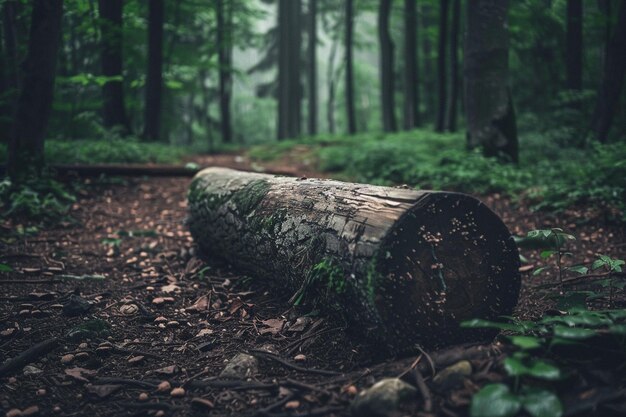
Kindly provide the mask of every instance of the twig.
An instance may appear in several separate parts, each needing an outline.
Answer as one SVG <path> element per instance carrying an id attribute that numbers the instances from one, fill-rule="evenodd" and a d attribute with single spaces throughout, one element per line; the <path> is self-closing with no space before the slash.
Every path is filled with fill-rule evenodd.
<path id="1" fill-rule="evenodd" d="M 292 393 L 279 400 L 269 405 L 256 411 L 252 416 L 255 417 L 267 417 L 271 416 L 271 411 L 285 404 L 295 397 Z"/>
<path id="2" fill-rule="evenodd" d="M 421 395 L 424 402 L 424 410 L 427 414 L 432 412 L 432 395 L 429 389 L 426 384 L 422 374 L 419 369 L 420 368 L 415 367 L 412 371 L 415 381 L 417 387 Z"/>
<path id="3" fill-rule="evenodd" d="M 40 357 L 47 354 L 57 348 L 59 344 L 59 339 L 55 337 L 43 341 L 35 345 L 24 351 L 17 356 L 4 362 L 0 367 L 0 377 L 21 369 L 28 364 L 36 360 Z"/>
<path id="4" fill-rule="evenodd" d="M 276 355 L 266 351 L 253 349 L 249 351 L 252 355 L 261 357 L 273 360 L 285 366 L 286 367 L 297 371 L 322 375 L 328 376 L 332 376 L 341 375 L 341 373 L 333 371 L 327 370 L 305 368 L 295 364 L 283 359 Z"/>

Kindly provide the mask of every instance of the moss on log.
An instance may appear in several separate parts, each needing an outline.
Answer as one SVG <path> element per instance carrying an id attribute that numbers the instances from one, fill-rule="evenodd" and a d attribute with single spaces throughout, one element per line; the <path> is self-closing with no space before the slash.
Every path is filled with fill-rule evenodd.
<path id="1" fill-rule="evenodd" d="M 196 174 L 189 191 L 189 225 L 192 235 L 203 253 L 226 260 L 239 269 L 291 291 L 293 303 L 313 302 L 342 313 L 355 329 L 386 351 L 397 352 L 411 351 L 416 346 L 437 346 L 475 339 L 482 336 L 472 330 L 459 329 L 459 322 L 472 318 L 493 318 L 511 313 L 517 301 L 520 284 L 518 251 L 508 230 L 497 216 L 477 199 L 459 193 L 423 191 L 357 184 L 328 180 L 281 177 L 210 167 Z"/>

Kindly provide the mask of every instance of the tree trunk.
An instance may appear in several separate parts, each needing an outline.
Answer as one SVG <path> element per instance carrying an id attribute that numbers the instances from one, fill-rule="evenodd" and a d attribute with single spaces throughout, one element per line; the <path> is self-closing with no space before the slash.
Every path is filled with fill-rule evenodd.
<path id="1" fill-rule="evenodd" d="M 481 147 L 485 155 L 503 158 L 514 162 L 518 162 L 518 144 L 514 109 L 507 84 L 508 74 L 508 44 L 507 21 L 508 0 L 474 0 L 467 3 L 467 26 L 464 62 L 467 133 L 468 148 Z"/>
<path id="2" fill-rule="evenodd" d="M 99 12 L 101 23 L 101 63 L 103 76 L 112 78 L 103 86 L 103 125 L 108 128 L 116 127 L 121 128 L 124 133 L 130 133 L 130 127 L 125 108 L 123 87 L 122 32 L 123 0 L 98 0 Z"/>
<path id="3" fill-rule="evenodd" d="M 417 41 L 417 0 L 405 0 L 404 9 L 404 38 L 405 56 L 404 79 L 405 86 L 404 105 L 404 129 L 407 130 L 413 129 L 419 125 L 419 110 L 418 87 L 418 71 L 417 60 L 418 56 Z"/>
<path id="4" fill-rule="evenodd" d="M 163 82 L 162 72 L 163 60 L 163 36 L 164 14 L 164 0 L 151 0 L 148 4 L 149 11 L 148 28 L 148 62 L 146 86 L 145 97 L 144 138 L 155 141 L 160 139 L 160 132 L 161 110 Z"/>
<path id="5" fill-rule="evenodd" d="M 61 39 L 61 26 L 63 10 L 63 0 L 33 0 L 32 5 L 32 14 L 27 56 L 22 66 L 23 76 L 23 86 L 18 99 L 12 135 L 9 143 L 7 167 L 8 173 L 13 179 L 18 180 L 22 174 L 30 168 L 40 173 L 44 160 L 44 142 L 47 125 L 52 106 L 57 55 Z"/>
<path id="6" fill-rule="evenodd" d="M 328 130 L 331 134 L 335 133 L 335 120 L 334 116 L 335 110 L 335 72 L 334 70 L 336 53 L 337 49 L 337 39 L 333 39 L 330 49 L 329 54 L 327 70 L 328 94 L 327 107 L 326 105 L 327 114 Z"/>
<path id="7" fill-rule="evenodd" d="M 381 99 L 383 123 L 383 129 L 387 132 L 393 132 L 397 130 L 395 115 L 394 92 L 394 76 L 393 72 L 394 66 L 394 47 L 389 28 L 392 0 L 380 0 L 378 20 L 378 26 L 381 56 Z"/>
<path id="8" fill-rule="evenodd" d="M 438 132 L 443 132 L 445 129 L 445 125 L 447 90 L 446 80 L 447 78 L 446 57 L 447 35 L 448 5 L 448 0 L 440 0 L 439 28 L 438 47 L 438 64 L 437 69 L 438 91 L 438 106 L 437 119 L 435 129 Z"/>
<path id="9" fill-rule="evenodd" d="M 435 105 L 435 93 L 433 69 L 432 61 L 431 57 L 432 47 L 431 41 L 428 35 L 431 21 L 430 16 L 431 6 L 427 4 L 421 5 L 422 28 L 423 70 L 423 74 L 424 94 L 426 106 L 426 115 L 431 117 L 434 113 Z"/>
<path id="10" fill-rule="evenodd" d="M 301 40 L 301 31 L 300 22 L 301 18 L 300 5 L 300 0 L 279 0 L 278 7 L 278 40 L 279 58 L 278 81 L 278 139 L 296 138 L 300 135 L 301 107 L 300 63 Z"/>
<path id="11" fill-rule="evenodd" d="M 7 143 L 10 139 L 12 128 L 12 122 L 14 117 L 16 97 L 18 96 L 19 88 L 17 47 L 17 35 L 16 24 L 17 2 L 14 0 L 5 1 L 2 7 L 2 19 L 3 27 L 2 34 L 3 48 L 0 66 L 2 87 L 0 87 L 1 100 L 0 109 L 0 142 Z"/>
<path id="12" fill-rule="evenodd" d="M 600 86 L 592 124 L 592 129 L 595 133 L 597 140 L 601 142 L 606 142 L 620 97 L 626 71 L 626 54 L 623 53 L 626 49 L 626 2 L 623 1 L 619 3 L 618 20 L 607 49 L 601 87 Z"/>
<path id="13" fill-rule="evenodd" d="M 450 51 L 451 63 L 450 61 L 451 71 L 451 88 L 447 114 L 447 129 L 451 132 L 456 132 L 457 128 L 457 108 L 459 91 L 458 50 L 458 40 L 460 28 L 460 0 L 452 0 L 453 4 L 451 34 Z"/>
<path id="14" fill-rule="evenodd" d="M 571 90 L 582 90 L 583 46 L 582 30 L 583 16 L 583 4 L 582 0 L 567 0 L 567 25 L 566 54 L 567 76 L 567 88 Z"/>
<path id="15" fill-rule="evenodd" d="M 217 168 L 210 168 L 200 172 L 192 182 L 189 194 L 189 227 L 203 254 L 225 259 L 241 270 L 263 279 L 271 280 L 277 288 L 287 289 L 295 303 L 311 302 L 331 310 L 336 307 L 355 328 L 383 349 L 396 352 L 414 349 L 417 344 L 423 346 L 444 345 L 475 338 L 476 334 L 459 329 L 459 321 L 472 318 L 493 318 L 510 313 L 516 303 L 520 284 L 518 252 L 509 232 L 499 218 L 483 204 L 471 197 L 455 193 L 420 191 L 322 180 L 282 177 Z"/>
<path id="16" fill-rule="evenodd" d="M 217 0 L 216 4 L 217 24 L 217 43 L 219 63 L 219 75 L 220 107 L 221 121 L 220 121 L 222 141 L 225 143 L 232 143 L 230 112 L 230 104 L 232 89 L 232 79 L 231 75 L 232 69 L 232 23 L 230 18 L 232 17 L 232 11 L 225 10 L 225 6 L 232 8 L 232 6 L 227 6 L 226 0 Z"/>
<path id="17" fill-rule="evenodd" d="M 308 49 L 308 63 L 309 67 L 308 72 L 308 133 L 312 136 L 316 135 L 317 131 L 317 65 L 316 54 L 317 32 L 317 0 L 309 0 Z"/>
<path id="18" fill-rule="evenodd" d="M 353 0 L 346 0 L 345 17 L 345 39 L 346 85 L 346 108 L 347 114 L 348 134 L 355 134 L 357 130 L 354 103 L 354 91 L 353 68 L 353 17 L 354 13 L 353 8 Z"/>

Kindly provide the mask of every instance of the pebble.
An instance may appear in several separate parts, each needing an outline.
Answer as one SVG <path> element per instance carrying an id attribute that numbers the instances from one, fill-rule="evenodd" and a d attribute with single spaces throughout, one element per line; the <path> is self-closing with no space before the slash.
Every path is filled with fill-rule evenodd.
<path id="1" fill-rule="evenodd" d="M 175 327 L 179 326 L 180 323 L 177 321 L 169 321 L 168 323 L 167 321 L 167 326 L 170 327 Z"/>
<path id="2" fill-rule="evenodd" d="M 126 304 L 121 306 L 119 310 L 122 314 L 127 315 L 133 315 L 137 313 L 138 311 L 138 306 L 135 304 Z"/>
<path id="3" fill-rule="evenodd" d="M 75 356 L 76 355 L 70 354 L 66 354 L 61 357 L 61 363 L 64 364 L 68 364 L 72 362 L 74 360 Z"/>
<path id="4" fill-rule="evenodd" d="M 36 395 L 39 396 L 45 396 L 47 393 L 46 389 L 41 388 L 36 391 Z"/>
<path id="5" fill-rule="evenodd" d="M 89 354 L 86 352 L 80 352 L 75 355 L 76 360 L 77 359 L 81 359 L 79 360 L 85 359 L 89 357 Z"/>
<path id="6" fill-rule="evenodd" d="M 353 396 L 357 394 L 358 393 L 358 389 L 353 385 L 349 385 L 345 390 L 345 391 L 348 395 Z"/>
<path id="7" fill-rule="evenodd" d="M 296 400 L 295 400 L 287 402 L 284 406 L 284 408 L 287 409 L 293 410 L 298 408 L 300 406 L 300 402 Z"/>
<path id="8" fill-rule="evenodd" d="M 416 388 L 397 378 L 387 378 L 379 381 L 369 388 L 361 392 L 354 400 L 351 406 L 352 414 L 356 416 L 369 417 L 378 417 L 391 416 L 396 414 L 401 403 L 406 400 L 411 399 L 416 393 Z"/>
<path id="9" fill-rule="evenodd" d="M 299 354 L 294 357 L 294 360 L 299 362 L 306 361 L 307 358 L 306 357 L 304 354 Z"/>
<path id="10" fill-rule="evenodd" d="M 139 394 L 138 399 L 138 400 L 144 402 L 142 401 L 147 401 L 149 397 L 147 393 L 143 392 Z"/>
<path id="11" fill-rule="evenodd" d="M 157 392 L 165 392 L 170 390 L 171 388 L 171 384 L 167 381 L 162 381 L 157 387 Z"/>
<path id="12" fill-rule="evenodd" d="M 168 321 L 166 317 L 160 316 L 156 318 L 155 317 L 154 322 L 159 323 L 163 323 Z"/>
<path id="13" fill-rule="evenodd" d="M 163 410 L 159 410 L 155 413 L 155 417 L 161 417 L 165 416 L 165 412 Z"/>
<path id="14" fill-rule="evenodd" d="M 253 356 L 243 353 L 239 353 L 233 357 L 225 367 L 220 374 L 221 377 L 228 378 L 248 378 L 258 373 L 258 360 Z"/>
<path id="15" fill-rule="evenodd" d="M 436 374 L 433 380 L 433 384 L 440 389 L 445 391 L 462 386 L 464 378 L 472 374 L 472 366 L 470 362 L 465 359 L 445 368 Z"/>
<path id="16" fill-rule="evenodd" d="M 87 349 L 88 348 L 88 344 L 83 342 L 78 345 L 78 349 L 83 350 Z"/>
<path id="17" fill-rule="evenodd" d="M 8 411 L 5 413 L 6 417 L 17 417 L 22 416 L 22 411 L 19 409 L 12 409 Z"/>
<path id="18" fill-rule="evenodd" d="M 185 394 L 185 389 L 181 387 L 177 387 L 177 388 L 172 389 L 171 393 L 169 394 L 173 397 L 183 397 Z"/>
<path id="19" fill-rule="evenodd" d="M 146 356 L 139 355 L 138 356 L 134 356 L 128 359 L 128 363 L 131 364 L 137 364 L 141 362 L 145 357 Z"/>
<path id="20" fill-rule="evenodd" d="M 39 374 L 43 372 L 41 369 L 36 367 L 32 365 L 28 365 L 23 368 L 23 374 L 26 375 L 32 375 Z"/>

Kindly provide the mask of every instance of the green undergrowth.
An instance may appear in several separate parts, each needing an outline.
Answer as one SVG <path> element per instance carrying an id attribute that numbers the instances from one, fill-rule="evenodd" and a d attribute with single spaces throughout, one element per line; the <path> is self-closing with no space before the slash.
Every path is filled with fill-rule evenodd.
<path id="1" fill-rule="evenodd" d="M 546 134 L 528 133 L 520 137 L 520 161 L 518 165 L 497 163 L 494 159 L 484 157 L 477 151 L 466 151 L 464 133 L 438 134 L 427 129 L 389 134 L 363 133 L 352 136 L 333 136 L 325 135 L 296 141 L 292 140 L 252 148 L 248 153 L 251 158 L 261 161 L 269 161 L 287 154 L 298 146 L 297 157 L 303 158 L 301 149 L 304 145 L 309 148 L 308 158 L 314 160 L 318 170 L 332 174 L 336 178 L 383 185 L 406 184 L 418 188 L 445 189 L 471 193 L 501 192 L 516 198 L 523 196 L 531 199 L 536 207 L 557 210 L 579 203 L 599 205 L 605 203 L 615 206 L 624 211 L 626 198 L 626 143 L 593 144 L 583 148 L 568 147 Z"/>
<path id="2" fill-rule="evenodd" d="M 86 164 L 109 163 L 176 163 L 187 153 L 184 148 L 158 143 L 147 143 L 141 142 L 134 138 L 113 138 L 96 140 L 87 139 L 66 141 L 62 140 L 47 140 L 45 146 L 45 154 L 46 162 L 52 164 Z M 0 160 L 5 161 L 7 154 L 6 144 L 0 144 Z"/>

